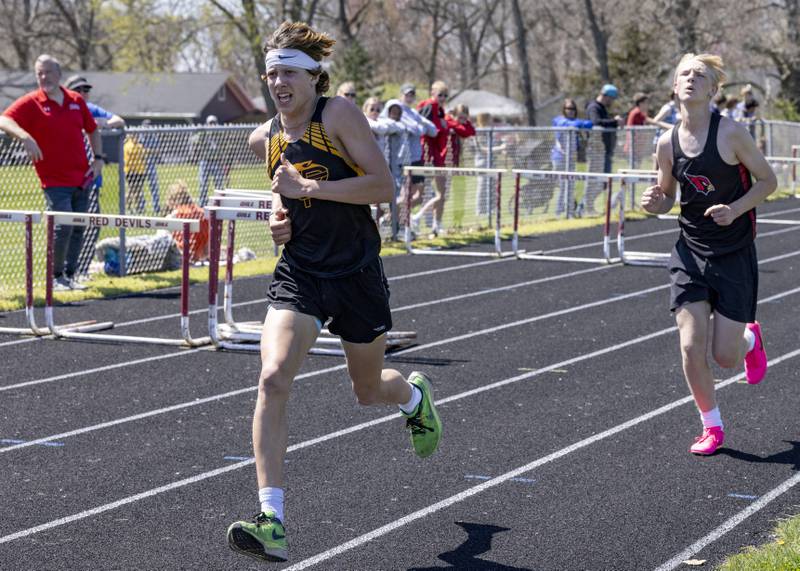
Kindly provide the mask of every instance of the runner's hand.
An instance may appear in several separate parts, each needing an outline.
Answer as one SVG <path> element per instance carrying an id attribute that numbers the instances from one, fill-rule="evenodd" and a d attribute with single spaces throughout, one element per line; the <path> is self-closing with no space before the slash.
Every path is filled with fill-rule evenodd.
<path id="1" fill-rule="evenodd" d="M 272 192 L 278 193 L 289 198 L 299 198 L 309 195 L 305 184 L 306 180 L 300 174 L 298 170 L 288 161 L 282 152 L 280 159 L 282 164 L 277 168 L 272 180 L 271 188 Z"/>
<path id="2" fill-rule="evenodd" d="M 291 238 L 291 221 L 288 217 L 288 212 L 284 207 L 270 214 L 269 225 L 272 238 L 276 246 L 282 245 L 288 242 Z"/>
<path id="3" fill-rule="evenodd" d="M 717 204 L 710 207 L 705 211 L 704 216 L 709 217 L 709 216 L 713 219 L 715 223 L 721 226 L 729 226 L 739 215 L 735 209 L 731 205 Z"/>
<path id="4" fill-rule="evenodd" d="M 641 206 L 649 212 L 653 213 L 657 212 L 659 207 L 662 203 L 666 196 L 659 185 L 657 184 L 646 189 L 643 194 L 641 200 Z"/>

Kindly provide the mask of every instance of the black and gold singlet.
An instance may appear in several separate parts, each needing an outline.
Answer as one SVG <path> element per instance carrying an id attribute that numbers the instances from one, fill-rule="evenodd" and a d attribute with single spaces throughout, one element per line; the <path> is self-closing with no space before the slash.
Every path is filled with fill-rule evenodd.
<path id="1" fill-rule="evenodd" d="M 358 272 L 379 255 L 381 242 L 369 205 L 357 205 L 314 198 L 293 199 L 282 196 L 281 200 L 291 220 L 292 237 L 283 249 L 283 258 L 293 267 L 321 278 L 338 278 Z M 280 154 L 284 154 L 304 178 L 327 182 L 364 175 L 364 171 L 344 157 L 327 136 L 322 120 L 322 113 L 329 98 L 320 96 L 308 127 L 301 139 L 287 144 L 284 137 L 279 114 L 274 118 L 270 127 L 267 149 L 268 172 L 271 179 L 280 165 Z"/>

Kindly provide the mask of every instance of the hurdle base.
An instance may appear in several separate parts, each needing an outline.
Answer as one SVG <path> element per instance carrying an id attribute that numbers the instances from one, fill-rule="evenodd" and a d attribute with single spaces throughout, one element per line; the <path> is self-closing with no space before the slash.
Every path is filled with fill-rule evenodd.
<path id="1" fill-rule="evenodd" d="M 72 339 L 105 342 L 116 343 L 129 343 L 159 345 L 163 345 L 190 348 L 200 347 L 211 343 L 211 337 L 203 337 L 189 340 L 183 339 L 172 339 L 138 336 L 94 334 L 90 333 L 80 332 L 72 330 L 66 331 L 59 327 L 58 332 L 54 334 L 57 339 Z"/>
<path id="2" fill-rule="evenodd" d="M 639 251 L 626 251 L 622 257 L 622 261 L 624 265 L 659 267 L 667 267 L 671 255 L 668 253 L 662 253 Z"/>

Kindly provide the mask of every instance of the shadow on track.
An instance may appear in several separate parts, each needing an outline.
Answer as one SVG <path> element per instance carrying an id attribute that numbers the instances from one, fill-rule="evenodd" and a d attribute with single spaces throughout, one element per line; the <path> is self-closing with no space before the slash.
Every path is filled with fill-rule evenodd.
<path id="1" fill-rule="evenodd" d="M 786 443 L 791 445 L 790 449 L 767 456 L 760 456 L 746 452 L 727 448 L 720 449 L 718 454 L 729 456 L 734 459 L 754 463 L 765 463 L 793 465 L 794 471 L 800 471 L 800 442 L 784 440 Z"/>
<path id="2" fill-rule="evenodd" d="M 504 565 L 499 563 L 478 559 L 477 556 L 490 551 L 492 538 L 495 534 L 510 530 L 507 528 L 491 525 L 462 522 L 455 522 L 455 524 L 463 528 L 467 533 L 467 539 L 454 550 L 440 554 L 438 558 L 452 567 L 419 567 L 409 568 L 408 571 L 434 571 L 444 569 L 466 569 L 478 571 L 532 571 L 531 569 Z"/>

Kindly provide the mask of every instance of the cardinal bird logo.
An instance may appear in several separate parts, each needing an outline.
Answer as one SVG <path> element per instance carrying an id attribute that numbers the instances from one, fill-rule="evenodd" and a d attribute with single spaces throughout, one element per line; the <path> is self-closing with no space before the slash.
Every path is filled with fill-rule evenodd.
<path id="1" fill-rule="evenodd" d="M 685 172 L 685 177 L 698 193 L 701 193 L 707 196 L 716 190 L 714 186 L 707 177 L 700 175 L 695 175 Z"/>

